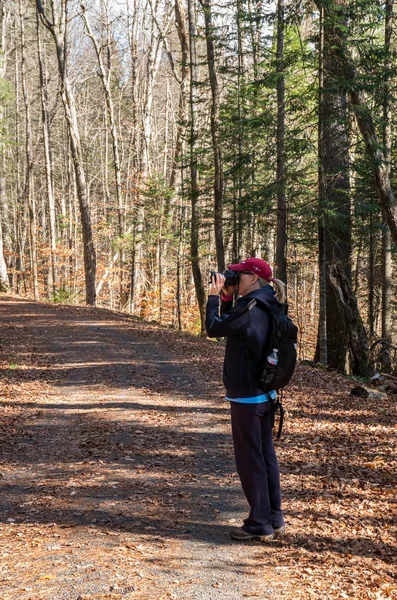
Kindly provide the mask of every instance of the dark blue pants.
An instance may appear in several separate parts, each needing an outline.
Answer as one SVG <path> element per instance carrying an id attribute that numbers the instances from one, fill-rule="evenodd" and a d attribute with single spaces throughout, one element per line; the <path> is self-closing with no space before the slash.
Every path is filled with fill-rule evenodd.
<path id="1" fill-rule="evenodd" d="M 273 528 L 278 528 L 284 525 L 283 514 L 281 508 L 281 499 L 280 480 L 278 463 L 273 444 L 270 401 L 258 404 L 247 404 L 235 402 L 231 402 L 231 418 L 235 460 L 242 487 L 250 507 L 249 517 L 244 520 L 243 529 L 247 532 L 260 535 L 273 534 Z"/>

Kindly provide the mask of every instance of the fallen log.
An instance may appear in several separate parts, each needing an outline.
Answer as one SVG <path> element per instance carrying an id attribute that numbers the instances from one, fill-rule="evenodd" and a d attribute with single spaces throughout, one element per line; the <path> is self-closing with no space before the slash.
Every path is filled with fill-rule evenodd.
<path id="1" fill-rule="evenodd" d="M 380 375 L 386 378 L 389 378 L 395 381 L 397 381 L 397 377 L 390 374 L 385 373 L 381 372 L 383 373 L 380 373 Z"/>

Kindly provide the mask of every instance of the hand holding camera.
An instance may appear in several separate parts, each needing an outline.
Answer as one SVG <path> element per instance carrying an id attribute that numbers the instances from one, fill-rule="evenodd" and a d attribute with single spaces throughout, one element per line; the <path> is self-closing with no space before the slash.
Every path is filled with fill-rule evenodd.
<path id="1" fill-rule="evenodd" d="M 217 273 L 212 271 L 211 273 L 210 286 L 209 295 L 218 295 L 223 287 L 225 282 L 225 278 L 221 273 Z"/>
<path id="2" fill-rule="evenodd" d="M 225 270 L 223 274 L 210 270 L 210 286 L 209 295 L 218 295 L 222 289 L 225 296 L 229 296 L 233 295 L 238 284 L 239 279 L 239 275 L 237 272 L 230 270 Z"/>

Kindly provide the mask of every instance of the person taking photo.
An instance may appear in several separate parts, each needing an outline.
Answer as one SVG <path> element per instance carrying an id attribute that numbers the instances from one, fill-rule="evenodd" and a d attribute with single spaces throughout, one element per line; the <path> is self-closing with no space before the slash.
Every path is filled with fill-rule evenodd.
<path id="1" fill-rule="evenodd" d="M 212 277 L 206 309 L 206 329 L 208 337 L 226 337 L 226 344 L 223 371 L 223 380 L 226 390 L 226 400 L 230 402 L 231 423 L 235 461 L 242 487 L 250 508 L 249 514 L 241 527 L 232 529 L 230 533 L 232 539 L 241 542 L 255 540 L 266 542 L 284 534 L 285 528 L 283 513 L 281 507 L 281 496 L 279 467 L 273 443 L 271 400 L 276 398 L 276 391 L 264 392 L 257 380 L 255 369 L 262 357 L 269 329 L 270 313 L 264 302 L 269 303 L 285 302 L 285 284 L 279 280 L 273 279 L 271 266 L 264 260 L 257 258 L 249 258 L 238 263 L 229 265 L 228 269 L 238 273 L 238 283 L 234 286 L 225 286 L 225 277 L 219 273 Z M 233 295 L 238 296 L 237 304 L 233 307 Z M 222 291 L 221 309 L 219 312 L 219 295 Z M 256 304 L 250 309 L 249 305 L 254 299 Z"/>

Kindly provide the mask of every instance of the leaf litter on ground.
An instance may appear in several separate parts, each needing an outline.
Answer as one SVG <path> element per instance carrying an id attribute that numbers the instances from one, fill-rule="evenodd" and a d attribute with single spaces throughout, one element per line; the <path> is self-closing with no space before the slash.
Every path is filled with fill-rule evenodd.
<path id="1" fill-rule="evenodd" d="M 228 528 L 244 518 L 246 507 L 234 468 L 227 409 L 222 397 L 221 372 L 224 343 L 192 336 L 101 309 L 78 307 L 54 307 L 7 297 L 0 304 L 1 333 L 0 394 L 0 483 L 2 490 L 0 585 L 3 599 L 130 598 L 233 599 L 254 597 L 296 599 L 339 598 L 370 599 L 397 598 L 396 573 L 396 396 L 388 395 L 381 403 L 349 395 L 354 382 L 338 374 L 306 366 L 299 366 L 284 399 L 288 412 L 281 442 L 276 442 L 280 464 L 287 525 L 287 537 L 269 547 L 254 543 L 243 546 L 228 541 Z M 103 342 L 97 355 L 82 350 L 86 342 Z M 68 330 L 78 349 L 73 354 L 62 338 Z M 119 338 L 106 340 L 115 329 Z"/>

